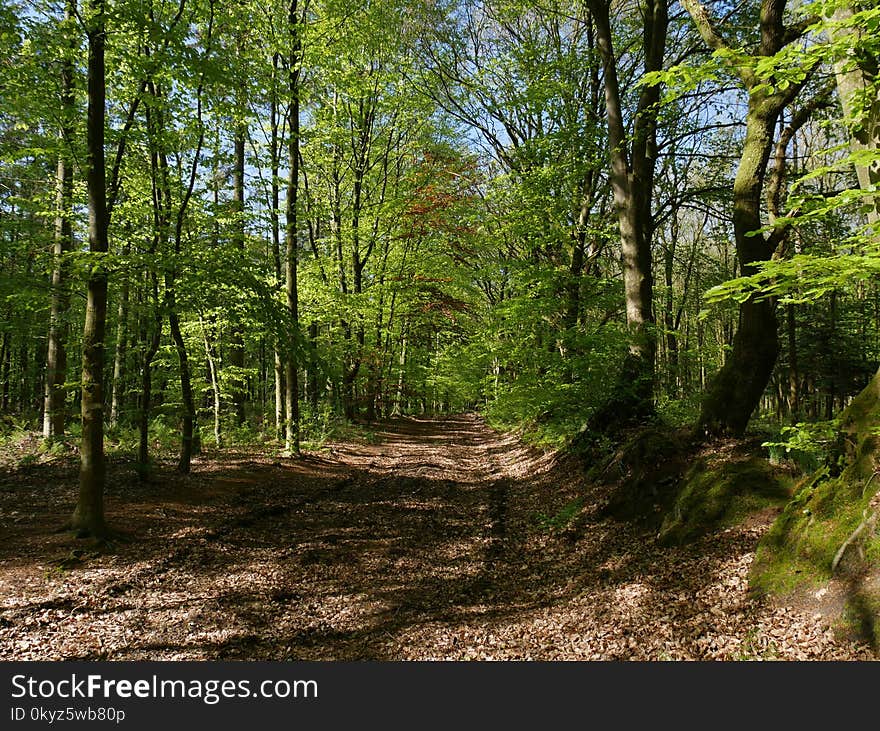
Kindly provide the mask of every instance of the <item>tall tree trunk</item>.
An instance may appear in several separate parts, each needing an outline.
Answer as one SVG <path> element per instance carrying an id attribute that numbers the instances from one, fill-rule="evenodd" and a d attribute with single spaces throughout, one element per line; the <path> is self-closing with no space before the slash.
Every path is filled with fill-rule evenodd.
<path id="1" fill-rule="evenodd" d="M 733 339 L 731 351 L 721 369 L 711 382 L 702 404 L 697 430 L 709 436 L 742 435 L 770 380 L 779 350 L 775 300 L 753 295 L 739 306 L 739 327 Z M 791 83 L 786 90 L 768 90 L 749 65 L 735 68 L 748 95 L 745 140 L 734 183 L 733 225 L 737 255 L 742 274 L 747 276 L 756 272 L 760 263 L 768 260 L 781 242 L 784 230 L 777 229 L 771 234 L 756 233 L 762 228 L 762 195 L 777 122 L 781 113 L 795 98 L 805 82 Z M 762 0 L 760 11 L 761 42 L 757 52 L 758 57 L 771 57 L 802 35 L 795 28 L 787 28 L 783 22 L 786 0 Z M 696 0 L 684 0 L 683 4 L 690 14 L 706 44 L 715 51 L 729 46 L 712 23 L 704 7 Z"/>
<path id="2" fill-rule="evenodd" d="M 68 277 L 65 255 L 73 249 L 73 235 L 70 217 L 73 194 L 73 164 L 70 153 L 74 132 L 75 101 L 73 55 L 61 59 L 61 126 L 59 136 L 59 152 L 56 175 L 56 215 L 49 331 L 47 346 L 47 363 L 44 402 L 43 434 L 46 439 L 58 438 L 64 434 L 66 413 L 65 404 L 66 399 L 65 386 L 67 367 L 66 343 L 68 330 L 66 315 L 69 305 Z M 65 32 L 70 33 L 69 25 L 74 22 L 76 15 L 76 0 L 68 0 L 65 11 Z M 76 44 L 72 37 L 69 46 L 72 54 Z"/>
<path id="3" fill-rule="evenodd" d="M 177 471 L 183 474 L 189 474 L 192 456 L 200 451 L 200 444 L 198 438 L 195 401 L 192 388 L 191 371 L 186 344 L 181 331 L 179 317 L 176 307 L 174 273 L 166 273 L 166 306 L 168 310 L 169 329 L 177 352 L 180 372 L 180 381 L 183 406 L 181 433 L 181 443 Z"/>
<path id="4" fill-rule="evenodd" d="M 876 74 L 877 58 L 870 60 L 876 68 L 870 71 L 849 57 L 837 61 L 834 65 L 836 82 L 845 116 L 853 128 L 851 144 L 854 151 L 866 150 L 874 151 L 880 148 L 880 101 L 875 94 L 868 93 L 871 82 L 871 73 Z M 842 7 L 835 10 L 832 20 L 843 25 L 832 33 L 836 39 L 851 40 L 854 48 L 861 39 L 861 33 L 855 28 L 847 26 L 847 21 L 851 21 L 853 14 L 852 7 Z M 856 172 L 861 190 L 866 190 L 880 184 L 880 161 L 875 161 L 869 165 L 856 165 Z M 869 221 L 875 228 L 880 221 L 880 196 L 871 196 L 871 209 L 868 214 Z"/>
<path id="5" fill-rule="evenodd" d="M 208 331 L 205 325 L 204 320 L 200 315 L 199 319 L 202 332 L 206 356 L 208 362 L 209 374 L 212 390 L 213 411 L 214 419 L 214 433 L 216 446 L 218 449 L 222 448 L 221 413 L 221 395 L 218 374 L 216 353 L 208 334 Z"/>
<path id="6" fill-rule="evenodd" d="M 287 453 L 298 454 L 300 450 L 300 425 L 297 351 L 300 347 L 298 301 L 298 284 L 297 213 L 300 157 L 300 85 L 302 54 L 302 44 L 298 0 L 290 0 L 288 18 L 290 42 L 288 85 L 290 108 L 288 152 L 288 163 L 289 173 L 287 190 L 286 223 L 285 289 L 289 323 L 292 329 L 286 363 L 286 430 L 285 445 Z"/>
<path id="7" fill-rule="evenodd" d="M 140 396 L 141 402 L 138 420 L 139 438 L 138 456 L 137 461 L 139 478 L 144 482 L 149 474 L 149 423 L 152 395 L 152 362 L 160 346 L 164 318 L 159 306 L 158 279 L 155 272 L 151 272 L 150 282 L 151 286 L 151 300 L 153 304 L 153 321 L 151 329 L 146 317 L 141 335 L 141 340 L 144 349 L 141 366 L 141 391 Z"/>
<path id="8" fill-rule="evenodd" d="M 271 165 L 271 210 L 272 250 L 276 287 L 281 288 L 282 276 L 282 264 L 280 251 L 279 180 L 280 154 L 279 119 L 277 78 L 280 56 L 276 53 L 273 57 L 273 70 L 270 109 L 271 141 L 270 145 Z M 285 412 L 285 369 L 282 346 L 277 337 L 273 341 L 274 353 L 275 439 L 282 439 L 286 433 Z"/>
<path id="9" fill-rule="evenodd" d="M 11 359 L 12 341 L 10 332 L 4 332 L 0 341 L 0 380 L 2 380 L 2 394 L 0 394 L 0 407 L 6 412 L 9 408 L 9 394 L 11 370 Z"/>
<path id="10" fill-rule="evenodd" d="M 775 301 L 753 295 L 739 306 L 739 325 L 726 361 L 712 382 L 702 404 L 700 420 L 700 430 L 711 435 L 742 435 L 771 377 L 779 350 Z M 762 192 L 776 124 L 783 107 L 778 104 L 768 104 L 764 94 L 750 94 L 743 151 L 734 184 L 734 210 L 733 217 L 735 241 L 742 274 L 746 276 L 756 273 L 758 264 L 769 259 L 775 247 L 768 236 L 753 233 L 762 228 L 761 211 Z"/>
<path id="11" fill-rule="evenodd" d="M 312 417 L 316 419 L 321 387 L 321 373 L 316 356 L 317 351 L 318 323 L 314 320 L 309 323 L 308 333 L 310 352 L 310 356 L 308 375 L 308 383 L 307 392 L 311 409 Z"/>
<path id="12" fill-rule="evenodd" d="M 91 269 L 87 287 L 87 300 L 83 339 L 81 402 L 82 430 L 79 499 L 72 518 L 72 527 L 82 535 L 102 537 L 106 534 L 103 495 L 106 476 L 103 442 L 103 375 L 107 293 L 108 283 L 105 269 L 98 260 Z M 90 0 L 91 17 L 88 32 L 88 101 L 87 124 L 89 246 L 92 257 L 108 252 L 108 231 L 104 143 L 105 103 L 105 9 L 104 0 Z"/>
<path id="13" fill-rule="evenodd" d="M 401 414 L 403 409 L 404 389 L 405 376 L 407 353 L 407 327 L 405 322 L 402 327 L 401 340 L 401 347 L 398 364 L 398 373 L 394 405 L 392 415 L 397 416 Z"/>
<path id="14" fill-rule="evenodd" d="M 788 385 L 788 409 L 791 423 L 794 424 L 798 422 L 801 410 L 799 381 L 800 377 L 798 364 L 797 339 L 796 306 L 790 303 L 786 308 L 787 320 L 788 350 L 789 360 Z"/>
<path id="15" fill-rule="evenodd" d="M 245 194 L 245 144 L 246 128 L 241 119 L 236 119 L 234 139 L 234 164 L 232 205 L 234 220 L 234 244 L 243 254 L 245 247 L 245 221 L 244 216 Z M 232 384 L 231 393 L 234 417 L 237 425 L 242 426 L 245 420 L 245 381 L 243 376 L 244 362 L 244 348 L 242 328 L 237 316 L 233 316 L 229 348 L 229 365 L 235 370 L 230 380 Z M 243 102 L 244 90 L 238 89 L 239 103 L 238 115 L 243 114 Z"/>
<path id="16" fill-rule="evenodd" d="M 165 294 L 164 303 L 169 322 L 169 327 L 178 357 L 183 408 L 181 430 L 181 443 L 177 471 L 185 475 L 190 472 L 192 455 L 200 451 L 197 415 L 192 387 L 191 372 L 186 345 L 181 329 L 176 299 L 176 263 L 165 268 Z M 199 133 L 187 184 L 175 215 L 173 241 L 174 262 L 181 261 L 183 230 L 189 203 L 195 187 L 205 135 L 205 126 L 203 120 L 203 95 L 205 80 L 204 73 L 200 79 L 196 93 L 195 112 Z M 154 191 L 156 211 L 163 211 L 157 227 L 160 236 L 166 242 L 172 207 L 169 168 L 163 135 L 165 128 L 161 107 L 157 112 L 156 133 L 151 153 L 153 169 L 159 171 L 159 191 Z M 215 3 L 211 0 L 205 40 L 204 57 L 211 57 Z M 150 79 L 146 85 L 155 98 L 162 98 L 162 90 L 154 80 Z"/>
<path id="17" fill-rule="evenodd" d="M 611 182 L 618 221 L 623 269 L 627 326 L 630 333 L 630 346 L 621 374 L 610 398 L 591 418 L 590 431 L 594 432 L 644 420 L 653 414 L 656 344 L 653 309 L 653 282 L 651 248 L 653 229 L 652 206 L 656 152 L 656 134 L 660 92 L 660 85 L 643 85 L 639 96 L 631 144 L 628 150 L 609 13 L 610 4 L 604 0 L 587 0 L 596 26 L 596 40 L 605 75 L 605 98 L 611 162 Z M 646 0 L 642 5 L 645 72 L 662 70 L 668 26 L 667 0 Z"/>
<path id="18" fill-rule="evenodd" d="M 183 474 L 189 474 L 192 455 L 199 451 L 195 403 L 192 389 L 191 372 L 186 345 L 181 329 L 176 299 L 176 265 L 173 264 L 166 268 L 164 276 L 165 291 L 164 300 L 164 308 L 167 314 L 170 332 L 178 358 L 183 409 L 181 417 L 181 441 L 177 471 Z M 167 242 L 167 231 L 172 205 L 169 167 L 166 153 L 163 147 L 164 118 L 160 110 L 157 114 L 157 138 L 154 143 L 158 146 L 155 156 L 158 173 L 158 205 L 162 211 L 159 223 L 161 241 Z M 174 248 L 175 260 L 179 259 L 181 252 L 182 223 L 186 205 L 186 200 L 178 210 L 174 240 Z M 151 81 L 150 86 L 152 92 L 157 98 L 161 98 L 161 89 Z"/>
<path id="19" fill-rule="evenodd" d="M 677 225 L 673 221 L 671 240 L 667 244 L 664 251 L 664 268 L 665 300 L 663 317 L 665 333 L 668 380 L 667 385 L 669 395 L 674 398 L 678 397 L 679 364 L 678 355 L 678 342 L 674 303 L 673 279 L 674 271 L 674 261 L 677 244 Z"/>

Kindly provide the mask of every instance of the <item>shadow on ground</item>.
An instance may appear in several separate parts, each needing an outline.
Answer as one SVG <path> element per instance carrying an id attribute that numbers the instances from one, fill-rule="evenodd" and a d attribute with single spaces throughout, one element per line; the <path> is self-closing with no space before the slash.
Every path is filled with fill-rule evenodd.
<path id="1" fill-rule="evenodd" d="M 746 633 L 773 617 L 747 597 L 741 579 L 758 534 L 731 530 L 681 549 L 661 549 L 652 536 L 626 524 L 599 519 L 588 509 L 576 535 L 549 533 L 536 517 L 555 513 L 584 491 L 577 471 L 494 433 L 472 416 L 441 421 L 402 419 L 382 425 L 368 443 L 334 444 L 328 453 L 292 461 L 234 452 L 202 456 L 190 478 L 177 477 L 164 464 L 151 484 L 138 485 L 129 464 L 112 465 L 107 514 L 132 539 L 95 552 L 65 534 L 53 533 L 72 506 L 76 476 L 73 466 L 32 466 L 26 475 L 5 475 L 0 486 L 4 538 L 0 544 L 0 657 L 7 659 L 186 659 L 619 658 L 729 657 L 744 650 Z M 829 639 L 816 652 L 837 648 Z"/>

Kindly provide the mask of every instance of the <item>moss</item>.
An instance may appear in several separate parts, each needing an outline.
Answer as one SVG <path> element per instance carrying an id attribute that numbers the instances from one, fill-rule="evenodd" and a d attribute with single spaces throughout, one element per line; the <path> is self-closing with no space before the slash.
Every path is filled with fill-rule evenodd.
<path id="1" fill-rule="evenodd" d="M 751 576 L 751 587 L 761 592 L 788 592 L 802 585 L 818 583 L 831 577 L 832 565 L 839 550 L 852 536 L 863 520 L 875 510 L 872 500 L 880 488 L 880 439 L 877 434 L 880 423 L 880 374 L 878 374 L 841 414 L 839 437 L 842 472 L 832 475 L 827 467 L 820 470 L 804 483 L 759 545 Z M 875 570 L 880 563 L 880 541 L 872 531 L 863 530 L 844 553 L 838 568 L 843 575 L 853 577 Z"/>
<path id="2" fill-rule="evenodd" d="M 693 450 L 690 434 L 683 430 L 655 427 L 640 430 L 625 441 L 622 446 L 592 468 L 587 475 L 588 480 L 617 485 L 604 511 L 606 515 L 621 520 L 632 520 L 657 525 L 673 501 Z"/>
<path id="3" fill-rule="evenodd" d="M 880 592 L 866 590 L 862 587 L 854 587 L 848 597 L 839 628 L 847 634 L 858 638 L 870 645 L 876 653 L 880 648 Z"/>
<path id="4" fill-rule="evenodd" d="M 759 545 L 750 578 L 751 587 L 762 593 L 787 593 L 798 587 L 815 585 L 831 578 L 833 562 L 838 551 L 856 530 L 871 509 L 869 505 L 880 486 L 872 470 L 864 477 L 869 462 L 873 465 L 876 458 L 876 447 L 869 444 L 873 439 L 863 440 L 849 467 L 838 477 L 831 478 L 825 470 L 821 470 L 805 481 Z M 866 533 L 856 544 L 862 550 L 849 550 L 843 555 L 842 567 L 854 574 L 877 562 L 880 555 L 877 536 Z"/>
<path id="5" fill-rule="evenodd" d="M 783 473 L 775 470 L 760 456 L 747 454 L 719 459 L 704 457 L 698 460 L 687 472 L 679 488 L 674 502 L 663 520 L 659 535 L 661 542 L 668 544 L 678 544 L 702 535 L 716 528 L 738 524 L 752 513 L 771 507 L 781 507 L 791 497 L 791 480 Z"/>

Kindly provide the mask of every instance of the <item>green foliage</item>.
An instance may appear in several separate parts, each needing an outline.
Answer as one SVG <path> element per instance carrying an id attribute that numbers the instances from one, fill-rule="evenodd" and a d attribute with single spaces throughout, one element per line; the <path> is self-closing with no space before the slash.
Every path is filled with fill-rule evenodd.
<path id="1" fill-rule="evenodd" d="M 301 386 L 302 438 L 321 445 L 338 426 L 342 415 L 377 418 L 400 412 L 482 410 L 494 425 L 523 430 L 533 441 L 560 446 L 579 432 L 615 382 L 627 347 L 615 210 L 609 181 L 601 64 L 584 10 L 500 0 L 480 4 L 311 1 L 299 27 L 300 174 L 297 207 L 298 318 L 291 316 L 283 286 L 291 36 L 284 10 L 195 0 L 183 6 L 125 3 L 112 6 L 107 33 L 108 163 L 118 165 L 109 252 L 99 260 L 110 279 L 106 405 L 109 412 L 113 354 L 120 351 L 120 426 L 109 442 L 133 451 L 144 355 L 159 322 L 163 330 L 154 362 L 150 445 L 172 451 L 183 407 L 180 355 L 167 330 L 172 311 L 179 319 L 204 439 L 217 396 L 222 442 L 254 443 L 274 437 L 274 355 L 296 361 Z M 864 127 L 871 93 L 855 100 L 863 118 L 841 120 L 836 108 L 824 114 L 788 183 L 791 214 L 780 220 L 797 226 L 799 254 L 779 257 L 753 276 L 736 279 L 727 212 L 741 96 L 724 88 L 731 76 L 749 70 L 768 93 L 798 84 L 814 63 L 864 64 L 876 51 L 877 8 L 860 6 L 838 35 L 828 18 L 810 31 L 811 43 L 757 58 L 754 7 L 733 8 L 725 33 L 733 50 L 689 60 L 657 75 L 641 75 L 638 20 L 616 12 L 613 31 L 627 60 L 618 71 L 626 115 L 646 84 L 669 88 L 659 119 L 654 237 L 659 351 L 657 410 L 666 423 L 683 425 L 695 419 L 701 387 L 722 360 L 736 325 L 735 301 L 757 295 L 804 303 L 837 292 L 839 311 L 815 308 L 798 315 L 798 344 L 780 363 L 806 362 L 814 391 L 841 401 L 879 356 L 867 311 L 879 259 L 876 243 L 860 225 L 872 191 L 854 192 L 849 167 L 876 161 L 875 150 L 850 150 L 843 142 Z M 57 4 L 22 14 L 14 5 L 0 9 L 0 167 L 0 334 L 10 408 L 35 427 L 42 393 L 55 209 L 54 168 L 62 152 L 77 161 L 71 211 L 76 249 L 62 258 L 71 276 L 72 303 L 62 319 L 68 336 L 68 384 L 73 408 L 84 304 L 81 284 L 97 260 L 83 255 L 86 234 L 84 161 L 84 38 L 79 21 L 63 21 Z M 74 62 L 76 96 L 71 135 L 59 135 L 59 59 Z M 232 200 L 234 136 L 245 133 L 245 201 L 240 208 Z M 247 392 L 245 424 L 239 426 L 230 404 L 238 391 Z M 687 22 L 674 17 L 671 30 L 686 39 Z M 809 5 L 829 17 L 833 2 Z M 233 357 L 240 336 L 244 364 Z"/>
<path id="2" fill-rule="evenodd" d="M 806 473 L 811 473 L 833 461 L 839 460 L 841 456 L 837 453 L 839 429 L 839 423 L 835 420 L 816 422 L 800 422 L 795 425 L 783 427 L 780 431 L 778 440 L 763 442 L 762 446 L 768 448 L 771 462 L 792 461 Z"/>
<path id="3" fill-rule="evenodd" d="M 344 428 L 345 421 L 333 411 L 332 404 L 324 403 L 315 408 L 310 405 L 305 405 L 302 412 L 301 437 L 304 449 L 320 449 L 330 440 L 336 437 L 340 430 Z"/>
<path id="4" fill-rule="evenodd" d="M 700 408 L 700 396 L 696 395 L 678 399 L 673 399 L 661 394 L 656 405 L 658 416 L 661 422 L 666 423 L 675 428 L 687 427 L 696 422 Z"/>

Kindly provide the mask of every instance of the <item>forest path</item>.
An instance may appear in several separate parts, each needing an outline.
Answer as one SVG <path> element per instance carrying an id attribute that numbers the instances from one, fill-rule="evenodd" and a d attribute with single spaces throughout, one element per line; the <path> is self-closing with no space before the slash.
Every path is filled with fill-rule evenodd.
<path id="1" fill-rule="evenodd" d="M 441 420 L 406 418 L 380 425 L 369 440 L 331 444 L 329 452 L 281 462 L 252 453 L 204 455 L 186 479 L 163 471 L 146 487 L 132 481 L 130 464 L 113 465 L 108 502 L 110 523 L 132 532 L 132 542 L 118 543 L 112 552 L 91 553 L 67 535 L 50 532 L 65 519 L 75 488 L 74 465 L 37 465 L 0 479 L 0 659 L 522 659 L 837 658 L 867 657 L 865 649 L 838 643 L 822 621 L 787 607 L 766 605 L 747 595 L 746 577 L 755 546 L 768 521 L 757 521 L 678 549 L 660 548 L 651 535 L 627 525 L 599 519 L 592 506 L 603 497 L 583 486 L 578 466 L 524 446 L 512 436 L 495 434 L 479 418 L 469 415 Z M 574 526 L 552 520 L 577 506 L 575 498 L 585 498 L 588 506 Z"/>

